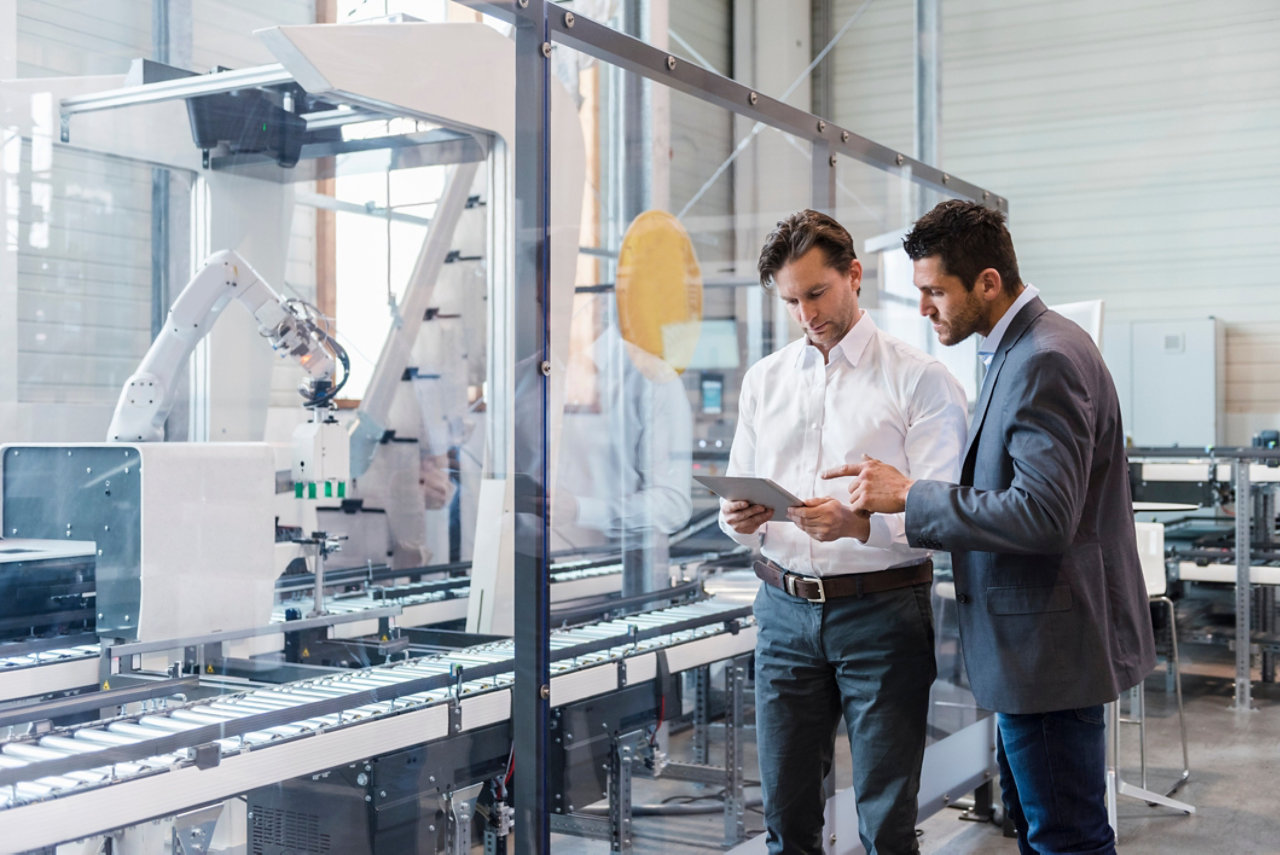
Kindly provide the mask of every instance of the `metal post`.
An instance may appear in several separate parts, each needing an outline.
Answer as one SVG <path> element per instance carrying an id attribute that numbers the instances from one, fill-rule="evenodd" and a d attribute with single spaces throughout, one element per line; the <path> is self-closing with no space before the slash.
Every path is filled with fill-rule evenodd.
<path id="1" fill-rule="evenodd" d="M 1271 644 L 1275 631 L 1275 592 L 1273 586 L 1262 586 L 1255 591 L 1256 615 L 1254 624 L 1263 636 L 1264 642 L 1261 648 L 1260 663 L 1261 669 L 1260 678 L 1263 683 L 1273 683 L 1275 679 L 1276 656 Z M 1260 549 L 1270 550 L 1275 548 L 1274 536 L 1276 513 L 1276 491 L 1272 483 L 1258 489 L 1258 511 L 1255 517 L 1255 539 Z"/>
<path id="2" fill-rule="evenodd" d="M 1236 581 L 1235 610 L 1236 631 L 1235 636 L 1236 667 L 1235 696 L 1232 708 L 1239 711 L 1252 709 L 1251 688 L 1251 611 L 1251 540 L 1250 463 L 1246 458 L 1234 460 L 1235 472 L 1236 506 L 1235 545 L 1237 577 Z"/>
<path id="3" fill-rule="evenodd" d="M 620 211 L 617 241 L 621 242 L 621 234 L 638 215 L 653 206 L 654 192 L 652 97 L 653 82 L 639 75 L 624 72 L 621 76 L 621 163 L 616 164 L 615 174 L 621 185 Z M 622 542 L 623 559 L 622 596 L 627 597 L 650 592 L 666 586 L 666 577 L 669 571 L 666 534 L 653 529 L 627 533 Z M 650 10 L 648 0 L 623 0 L 623 31 L 637 39 L 648 42 Z"/>
<path id="4" fill-rule="evenodd" d="M 834 24 L 834 0 L 813 0 L 810 4 L 810 34 L 811 50 L 814 57 L 827 53 L 833 38 Z M 833 100 L 834 77 L 833 68 L 834 62 L 820 62 L 811 69 L 811 111 L 818 116 L 831 117 L 834 111 Z"/>
<path id="5" fill-rule="evenodd" d="M 693 675 L 695 700 L 693 727 L 693 763 L 700 765 L 709 764 L 710 678 L 710 667 L 705 665 L 694 669 Z"/>
<path id="6" fill-rule="evenodd" d="M 1276 654 L 1275 649 L 1272 645 L 1276 634 L 1277 614 L 1276 587 L 1272 586 L 1264 586 L 1259 589 L 1258 594 L 1260 601 L 1260 617 L 1259 624 L 1260 628 L 1267 637 L 1267 645 L 1262 652 L 1262 669 L 1261 678 L 1263 682 L 1274 683 L 1276 674 Z"/>
<path id="7" fill-rule="evenodd" d="M 974 790 L 973 805 L 962 813 L 959 818 L 966 821 L 981 822 L 995 822 L 995 802 L 993 782 L 989 778 Z"/>
<path id="8" fill-rule="evenodd" d="M 916 158 L 925 163 L 938 166 L 938 125 L 940 98 L 940 17 L 938 0 L 915 0 L 915 39 L 916 53 L 915 76 L 916 136 Z"/>
<path id="9" fill-rule="evenodd" d="M 834 213 L 837 201 L 836 196 L 836 165 L 837 161 L 830 144 L 825 141 L 817 141 L 812 144 L 812 181 L 813 195 L 812 204 L 814 209 L 830 214 Z"/>
<path id="10" fill-rule="evenodd" d="M 652 130 L 649 106 L 651 81 L 634 74 L 623 74 L 622 79 L 623 150 L 624 157 L 619 174 L 623 177 L 621 222 L 624 226 L 649 207 L 652 196 Z M 647 41 L 648 0 L 625 0 L 623 13 L 624 31 L 638 40 Z"/>
<path id="11" fill-rule="evenodd" d="M 150 329 L 152 340 L 158 336 L 164 325 L 169 305 L 170 231 L 169 226 L 170 174 L 167 168 L 152 168 L 151 173 L 151 231 L 150 240 L 151 272 L 151 308 Z"/>
<path id="12" fill-rule="evenodd" d="M 152 168 L 151 173 L 151 339 L 157 337 L 164 325 L 169 305 L 168 279 L 170 266 L 169 198 L 170 194 L 170 172 L 164 168 Z M 152 0 L 152 55 L 156 62 L 170 63 L 170 30 L 168 4 L 167 0 Z"/>
<path id="13" fill-rule="evenodd" d="M 316 544 L 316 554 L 314 570 L 314 583 L 313 608 L 308 617 L 317 617 L 326 614 L 324 594 L 324 581 L 326 545 L 324 536 L 318 536 Z"/>
<path id="14" fill-rule="evenodd" d="M 727 847 L 732 846 L 745 838 L 745 810 L 742 731 L 743 725 L 743 700 L 746 669 L 742 659 L 728 662 L 726 669 L 726 703 L 724 729 L 725 737 L 725 751 L 724 842 Z"/>
<path id="15" fill-rule="evenodd" d="M 630 853 L 633 847 L 632 824 L 632 765 L 634 754 L 632 743 L 636 734 L 627 734 L 613 741 L 613 749 L 610 753 L 609 784 L 609 819 L 611 852 Z"/>
<path id="16" fill-rule="evenodd" d="M 549 243 L 550 43 L 545 0 L 520 0 L 515 17 L 516 135 L 514 157 L 514 271 L 513 377 L 515 388 L 528 391 L 515 396 L 513 472 L 532 476 L 515 480 L 515 503 L 530 524 L 517 529 L 514 560 L 515 601 L 521 604 L 515 615 L 515 680 L 512 707 L 515 766 L 515 850 L 520 853 L 540 853 L 550 851 L 550 809 L 547 782 L 549 715 L 549 603 L 547 541 L 547 402 L 550 359 L 548 343 L 550 298 L 549 279 Z"/>
<path id="17" fill-rule="evenodd" d="M 916 51 L 915 74 L 915 155 L 921 162 L 939 166 L 938 134 L 940 105 L 940 19 L 939 0 L 915 0 L 915 45 Z M 912 193 L 916 210 L 911 217 L 925 213 L 927 207 L 928 191 L 924 186 L 915 185 Z"/>

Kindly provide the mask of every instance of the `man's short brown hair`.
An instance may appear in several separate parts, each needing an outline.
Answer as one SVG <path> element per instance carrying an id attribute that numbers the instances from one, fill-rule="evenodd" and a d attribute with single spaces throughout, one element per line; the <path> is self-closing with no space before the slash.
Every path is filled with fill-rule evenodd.
<path id="1" fill-rule="evenodd" d="M 815 247 L 822 248 L 828 266 L 842 274 L 848 274 L 856 257 L 852 238 L 846 229 L 830 216 L 811 209 L 805 209 L 792 214 L 779 222 L 766 238 L 758 263 L 760 282 L 766 289 L 773 289 L 777 272 L 787 264 L 798 259 Z"/>

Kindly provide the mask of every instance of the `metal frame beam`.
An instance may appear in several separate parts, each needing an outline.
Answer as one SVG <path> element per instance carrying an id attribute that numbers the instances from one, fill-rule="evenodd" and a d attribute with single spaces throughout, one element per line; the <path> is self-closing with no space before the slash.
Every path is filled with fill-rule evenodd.
<path id="1" fill-rule="evenodd" d="M 514 396 L 514 449 L 511 472 L 532 476 L 515 480 L 515 508 L 534 510 L 514 543 L 515 602 L 520 604 L 515 629 L 515 669 L 512 705 L 515 794 L 515 852 L 532 854 L 550 851 L 551 804 L 546 772 L 550 745 L 549 611 L 550 607 L 547 502 L 548 468 L 547 413 L 551 364 L 549 333 L 550 297 L 550 39 L 545 0 L 516 0 L 526 14 L 515 20 L 515 132 L 513 189 L 514 213 L 513 387 L 524 392 Z"/>
<path id="2" fill-rule="evenodd" d="M 814 143 L 828 142 L 835 156 L 847 156 L 940 191 L 972 199 L 1007 213 L 1007 199 L 914 158 L 689 62 L 684 61 L 607 26 L 538 0 L 458 0 L 461 4 L 512 23 L 532 18 L 535 8 L 550 8 L 548 19 L 550 40 L 726 109 Z"/>
<path id="3" fill-rule="evenodd" d="M 1001 210 L 1007 210 L 1006 199 L 907 155 L 693 64 L 679 60 L 674 56 L 594 21 L 557 10 L 550 15 L 550 36 L 557 42 L 665 85 L 816 144 L 827 143 L 833 155 L 850 157 L 891 172 L 902 172 L 916 183 L 975 200 Z"/>
<path id="4" fill-rule="evenodd" d="M 291 83 L 295 78 L 279 63 L 236 70 L 219 72 L 129 87 L 62 99 L 60 106 L 63 142 L 69 142 L 69 120 L 72 115 L 134 105 L 149 104 L 251 88 Z"/>

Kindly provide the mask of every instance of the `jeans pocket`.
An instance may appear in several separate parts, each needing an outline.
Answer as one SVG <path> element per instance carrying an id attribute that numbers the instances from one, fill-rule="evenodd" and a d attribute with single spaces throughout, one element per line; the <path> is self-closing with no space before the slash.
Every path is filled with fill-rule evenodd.
<path id="1" fill-rule="evenodd" d="M 1088 707 L 1075 709 L 1074 714 L 1078 720 L 1087 724 L 1098 726 L 1104 725 L 1104 708 L 1102 704 Z"/>

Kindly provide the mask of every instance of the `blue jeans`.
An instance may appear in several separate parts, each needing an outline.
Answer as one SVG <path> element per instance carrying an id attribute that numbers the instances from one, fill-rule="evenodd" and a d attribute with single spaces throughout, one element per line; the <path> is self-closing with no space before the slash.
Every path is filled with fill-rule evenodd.
<path id="1" fill-rule="evenodd" d="M 1018 832 L 1019 849 L 1022 855 L 1055 855 L 1059 853 L 1083 853 L 1109 855 L 1115 853 L 1115 836 L 1108 819 L 1106 801 L 1106 738 L 1103 706 L 1036 714 L 997 714 L 997 752 L 1004 805 Z"/>
<path id="2" fill-rule="evenodd" d="M 773 587 L 763 584 L 754 604 L 758 630 L 755 663 L 757 737 L 768 852 L 773 853 L 821 853 L 825 796 L 822 783 L 832 766 L 836 729 L 843 714 L 850 742 L 860 837 L 868 855 L 896 855 L 919 852 L 915 829 L 920 772 L 924 752 L 929 690 L 936 674 L 928 583 L 896 590 L 811 604 Z"/>

